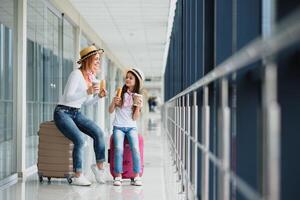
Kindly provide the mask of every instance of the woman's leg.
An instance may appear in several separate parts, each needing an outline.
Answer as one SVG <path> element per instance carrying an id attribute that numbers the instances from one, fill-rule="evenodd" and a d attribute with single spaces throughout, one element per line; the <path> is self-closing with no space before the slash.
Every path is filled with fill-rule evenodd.
<path id="1" fill-rule="evenodd" d="M 126 135 L 128 139 L 130 146 L 132 154 L 133 164 L 133 170 L 135 174 L 135 176 L 138 176 L 141 170 L 140 155 L 139 146 L 138 133 L 136 128 L 131 128 L 127 133 Z"/>
<path id="2" fill-rule="evenodd" d="M 93 138 L 93 144 L 96 160 L 97 165 L 99 169 L 104 169 L 103 163 L 105 160 L 105 146 L 104 133 L 101 128 L 97 125 L 91 120 L 84 116 L 82 113 L 78 112 L 75 118 L 75 120 L 76 124 L 81 131 L 86 134 Z"/>
<path id="3" fill-rule="evenodd" d="M 74 122 L 72 118 L 72 114 L 67 111 L 56 109 L 54 113 L 54 120 L 57 127 L 63 134 L 65 136 L 72 141 L 74 145 L 73 152 L 73 166 L 75 174 L 75 176 L 79 177 L 82 171 L 82 162 L 83 154 L 84 138 L 82 133 L 78 128 Z"/>
<path id="4" fill-rule="evenodd" d="M 117 175 L 117 177 L 120 177 L 122 172 L 123 172 L 123 161 L 124 141 L 125 133 L 120 129 L 116 127 L 114 127 L 113 131 L 114 149 L 114 163 L 115 165 L 114 170 Z"/>

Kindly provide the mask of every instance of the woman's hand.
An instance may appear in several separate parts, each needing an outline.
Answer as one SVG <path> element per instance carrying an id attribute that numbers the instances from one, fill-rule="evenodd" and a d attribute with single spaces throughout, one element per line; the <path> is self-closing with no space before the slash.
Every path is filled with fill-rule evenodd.
<path id="1" fill-rule="evenodd" d="M 89 86 L 91 87 L 88 87 L 87 92 L 88 95 L 90 95 L 94 93 L 94 89 L 93 86 Z"/>
<path id="2" fill-rule="evenodd" d="M 89 87 L 88 86 L 87 93 L 89 95 L 94 94 L 98 92 L 99 92 L 99 85 L 97 84 L 95 84 L 93 85 Z"/>
<path id="3" fill-rule="evenodd" d="M 115 106 L 120 106 L 121 104 L 121 98 L 119 97 L 114 97 L 113 102 Z"/>
<path id="4" fill-rule="evenodd" d="M 107 90 L 103 89 L 102 89 L 98 95 L 100 98 L 107 96 Z"/>

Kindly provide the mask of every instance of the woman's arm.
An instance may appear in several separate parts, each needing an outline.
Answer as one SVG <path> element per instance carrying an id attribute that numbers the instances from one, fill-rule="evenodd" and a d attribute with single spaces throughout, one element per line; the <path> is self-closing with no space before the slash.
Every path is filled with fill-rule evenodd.
<path id="1" fill-rule="evenodd" d="M 87 91 L 80 92 L 76 92 L 77 88 L 78 86 L 79 88 L 79 84 L 83 84 L 83 83 L 79 81 L 81 77 L 80 71 L 73 71 L 70 75 L 68 79 L 67 83 L 65 87 L 64 94 L 65 92 L 65 99 L 68 103 L 69 102 L 85 97 L 89 96 L 88 95 Z"/>
<path id="2" fill-rule="evenodd" d="M 91 105 L 97 102 L 98 102 L 99 99 L 105 97 L 107 95 L 107 91 L 106 90 L 102 90 L 102 91 L 97 94 L 98 93 L 92 94 L 94 95 L 89 95 L 89 96 L 85 102 L 82 104 L 87 105 Z M 93 89 L 92 93 L 93 92 L 97 90 L 98 89 Z"/>
<path id="3" fill-rule="evenodd" d="M 96 103 L 101 98 L 97 95 L 99 94 L 92 94 L 94 95 L 89 95 L 85 102 L 84 101 L 83 105 L 92 105 Z"/>

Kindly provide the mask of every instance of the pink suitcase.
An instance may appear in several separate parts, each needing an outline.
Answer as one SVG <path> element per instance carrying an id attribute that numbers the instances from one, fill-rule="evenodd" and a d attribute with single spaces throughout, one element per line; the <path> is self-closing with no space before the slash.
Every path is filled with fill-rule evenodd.
<path id="1" fill-rule="evenodd" d="M 126 137 L 125 136 L 124 143 L 123 162 L 123 169 L 122 178 L 125 179 L 130 179 L 134 178 L 133 167 L 133 163 L 132 156 L 130 148 L 130 146 Z M 110 171 L 111 175 L 115 178 L 114 165 L 114 141 L 112 135 L 110 138 L 110 146 L 108 158 L 108 162 L 110 163 Z M 140 176 L 142 176 L 144 168 L 144 154 L 143 156 L 144 145 L 143 138 L 141 134 L 138 134 L 139 141 L 139 145 L 141 165 L 141 169 Z"/>

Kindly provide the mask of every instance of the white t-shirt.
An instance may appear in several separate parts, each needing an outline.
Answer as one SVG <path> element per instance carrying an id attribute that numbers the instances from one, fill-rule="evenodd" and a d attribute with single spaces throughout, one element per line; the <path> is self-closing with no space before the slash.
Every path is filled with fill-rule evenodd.
<path id="1" fill-rule="evenodd" d="M 122 107 L 116 107 L 115 110 L 115 118 L 113 122 L 113 126 L 122 127 L 137 127 L 137 123 L 132 118 L 133 111 L 132 107 L 133 103 L 132 100 L 132 96 L 130 95 L 126 92 L 125 94 L 124 92 L 124 101 L 128 101 L 124 103 L 123 103 Z M 128 102 L 130 103 L 127 103 Z"/>
<path id="2" fill-rule="evenodd" d="M 82 73 L 79 69 L 74 69 L 71 73 L 66 84 L 63 95 L 60 97 L 58 105 L 63 105 L 71 107 L 80 108 L 83 104 L 87 105 L 96 103 L 99 98 L 97 94 L 92 95 L 88 95 L 87 92 L 88 87 Z"/>

